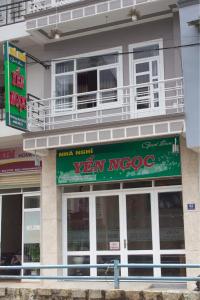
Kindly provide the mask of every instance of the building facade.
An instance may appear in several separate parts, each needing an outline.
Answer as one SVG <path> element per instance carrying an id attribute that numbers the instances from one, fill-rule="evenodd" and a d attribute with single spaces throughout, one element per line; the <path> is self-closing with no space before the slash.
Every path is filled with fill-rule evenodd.
<path id="1" fill-rule="evenodd" d="M 200 219 L 200 156 L 199 92 L 198 88 L 199 74 L 199 21 L 194 12 L 198 6 L 197 2 L 168 0 L 144 1 L 131 0 L 87 1 L 47 1 L 33 0 L 2 6 L 1 46 L 7 40 L 27 53 L 27 132 L 19 136 L 25 153 L 31 153 L 35 162 L 40 158 L 42 167 L 38 167 L 34 172 L 36 179 L 31 177 L 27 185 L 10 183 L 8 194 L 12 194 L 12 201 L 16 203 L 14 188 L 22 188 L 19 195 L 23 195 L 23 205 L 18 206 L 23 215 L 18 218 L 22 220 L 21 233 L 20 262 L 24 264 L 39 261 L 43 264 L 93 264 L 108 263 L 116 259 L 123 263 L 200 263 L 198 223 Z M 160 276 L 185 276 L 185 269 L 138 269 L 122 268 L 121 273 L 123 277 L 139 275 Z M 111 275 L 112 271 L 104 269 L 75 269 L 63 274 L 74 276 L 98 276 Z M 8 179 L 8 175 L 0 177 L 0 194 L 7 187 L 2 178 Z M 55 270 L 47 270 L 43 274 L 55 275 Z M 188 274 L 198 274 L 198 270 L 189 270 Z M 0 148 L 5 149 L 3 136 Z M 15 170 L 12 178 L 19 176 Z M 12 147 L 12 137 L 4 137 L 10 140 Z M 2 204 L 2 225 L 4 213 Z M 16 254 L 20 250 L 15 247 Z"/>

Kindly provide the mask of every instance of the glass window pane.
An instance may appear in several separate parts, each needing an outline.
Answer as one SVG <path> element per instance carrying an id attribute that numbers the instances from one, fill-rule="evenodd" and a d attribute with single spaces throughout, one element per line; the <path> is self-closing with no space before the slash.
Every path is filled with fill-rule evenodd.
<path id="1" fill-rule="evenodd" d="M 146 72 L 149 71 L 149 62 L 144 62 L 146 63 L 140 63 L 136 64 L 136 73 Z"/>
<path id="2" fill-rule="evenodd" d="M 182 192 L 167 192 L 158 194 L 159 204 L 159 214 L 160 236 L 160 249 L 185 249 L 184 238 L 184 230 L 183 217 Z"/>
<path id="3" fill-rule="evenodd" d="M 76 265 L 85 264 L 90 264 L 90 257 L 88 256 L 68 256 L 68 264 L 78 264 Z M 68 275 L 71 276 L 90 276 L 90 269 L 88 268 L 70 268 L 72 269 L 68 269 Z"/>
<path id="4" fill-rule="evenodd" d="M 77 70 L 90 68 L 100 66 L 106 65 L 113 64 L 118 62 L 118 55 L 117 53 L 113 53 L 113 54 L 104 55 L 94 56 L 77 59 Z"/>
<path id="5" fill-rule="evenodd" d="M 146 58 L 155 56 L 159 56 L 159 44 L 153 44 L 155 45 L 151 45 L 137 48 L 133 49 L 133 58 L 136 59 Z"/>
<path id="6" fill-rule="evenodd" d="M 56 74 L 64 73 L 74 71 L 74 61 L 72 60 L 73 61 L 68 61 L 64 62 L 56 63 Z"/>
<path id="7" fill-rule="evenodd" d="M 40 206 L 40 196 L 25 196 L 24 199 L 24 208 L 27 209 L 39 208 Z"/>
<path id="8" fill-rule="evenodd" d="M 152 64 L 152 76 L 158 76 L 158 61 L 153 61 Z"/>
<path id="9" fill-rule="evenodd" d="M 131 182 L 131 181 L 129 182 L 125 182 L 123 183 L 123 187 L 124 189 L 135 188 L 148 187 L 152 187 L 152 181 L 135 181 Z"/>
<path id="10" fill-rule="evenodd" d="M 78 105 L 78 109 L 83 109 L 92 108 L 97 106 L 97 102 L 96 100 L 97 94 L 95 93 L 92 94 L 80 96 L 79 95 L 77 99 Z"/>
<path id="11" fill-rule="evenodd" d="M 137 194 L 133 195 L 126 195 L 127 211 L 127 228 L 128 246 L 128 250 L 145 250 L 152 249 L 152 241 L 151 218 L 151 211 L 150 194 Z"/>
<path id="12" fill-rule="evenodd" d="M 24 270 L 23 273 L 25 276 L 31 276 L 29 275 L 34 276 L 39 276 L 40 274 L 40 269 L 30 269 L 32 270 L 28 269 L 26 270 Z"/>
<path id="13" fill-rule="evenodd" d="M 93 191 L 107 190 L 120 189 L 120 183 L 101 183 L 99 184 L 94 184 L 93 187 Z"/>
<path id="14" fill-rule="evenodd" d="M 80 251 L 89 250 L 90 246 L 89 239 L 89 199 L 87 198 L 80 198 L 74 199 L 68 199 L 67 206 L 67 227 L 68 247 L 68 251 Z"/>
<path id="15" fill-rule="evenodd" d="M 131 264 L 152 264 L 153 262 L 153 256 L 151 255 L 132 255 L 128 256 L 128 263 Z M 153 276 L 153 268 L 128 268 L 128 275 L 131 276 Z"/>
<path id="16" fill-rule="evenodd" d="M 136 84 L 139 84 L 146 83 L 150 82 L 150 75 L 146 74 L 147 75 L 137 75 L 136 78 Z"/>
<path id="17" fill-rule="evenodd" d="M 179 255 L 175 254 L 173 255 L 161 255 L 161 263 L 164 264 L 185 264 L 185 255 Z M 161 275 L 164 276 L 186 276 L 186 269 L 184 268 L 161 268 Z"/>
<path id="18" fill-rule="evenodd" d="M 120 263 L 120 256 L 107 255 L 103 255 L 101 256 L 97 256 L 97 264 L 108 264 L 112 263 L 113 265 L 114 260 L 118 260 Z M 109 268 L 105 267 L 106 268 L 101 267 L 103 268 L 98 268 L 97 271 L 97 276 L 113 276 L 114 274 L 113 268 Z"/>
<path id="19" fill-rule="evenodd" d="M 67 193 L 80 192 L 90 191 L 90 186 L 88 185 L 73 185 L 71 186 L 65 186 L 64 189 L 64 193 Z"/>
<path id="20" fill-rule="evenodd" d="M 24 214 L 24 262 L 39 262 L 40 260 L 40 211 L 25 211 Z"/>
<path id="21" fill-rule="evenodd" d="M 28 243 L 24 244 L 24 262 L 40 262 L 40 244 L 38 243 L 29 243 L 27 244 Z"/>
<path id="22" fill-rule="evenodd" d="M 112 90 L 112 91 L 105 92 L 101 92 L 101 102 L 99 103 L 104 104 L 114 102 L 118 101 L 117 100 L 117 91 Z"/>
<path id="23" fill-rule="evenodd" d="M 55 108 L 56 112 L 61 112 L 67 110 L 72 109 L 73 105 L 72 97 L 63 97 L 59 99 L 56 99 L 55 104 Z"/>
<path id="24" fill-rule="evenodd" d="M 172 179 L 167 179 L 155 180 L 155 186 L 164 186 L 177 185 L 181 185 L 182 183 L 182 179 L 180 178 L 170 178 Z"/>
<path id="25" fill-rule="evenodd" d="M 119 201 L 118 196 L 104 196 L 100 197 L 96 197 L 96 218 L 97 240 L 97 250 L 120 250 L 120 246 L 119 225 Z"/>
<path id="26" fill-rule="evenodd" d="M 100 89 L 106 89 L 113 88 L 117 87 L 117 70 L 116 68 L 112 68 L 112 69 L 105 70 L 101 70 L 100 73 Z"/>
<path id="27" fill-rule="evenodd" d="M 39 243 L 40 241 L 40 211 L 33 211 L 27 212 L 27 210 L 24 214 L 24 243 Z"/>
<path id="28" fill-rule="evenodd" d="M 62 76 L 57 76 L 55 80 L 56 80 L 56 97 L 62 96 L 69 95 L 73 94 L 73 75 L 60 75 Z"/>
<path id="29" fill-rule="evenodd" d="M 77 89 L 78 93 L 84 93 L 92 91 L 96 91 L 97 89 L 97 71 L 96 70 L 92 71 L 79 73 L 77 75 L 77 85 L 78 85 Z"/>

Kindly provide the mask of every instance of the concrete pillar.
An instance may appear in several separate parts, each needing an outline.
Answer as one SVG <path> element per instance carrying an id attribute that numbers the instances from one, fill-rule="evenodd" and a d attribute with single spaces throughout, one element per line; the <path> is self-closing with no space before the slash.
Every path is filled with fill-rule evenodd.
<path id="1" fill-rule="evenodd" d="M 56 186 L 56 150 L 50 150 L 47 156 L 43 157 L 42 160 L 41 198 L 41 264 L 47 265 L 48 264 L 58 264 L 62 263 L 62 204 L 61 189 Z M 57 270 L 43 270 L 41 275 L 57 275 Z"/>
<path id="2" fill-rule="evenodd" d="M 183 196 L 184 218 L 185 240 L 186 258 L 186 262 L 189 263 L 200 264 L 200 185 L 199 160 L 199 154 L 187 148 L 186 147 L 185 139 L 181 138 L 181 152 L 182 174 Z M 195 276 L 200 275 L 200 269 L 188 269 L 187 276 Z M 188 210 L 188 204 L 195 204 L 195 210 Z M 192 289 L 196 286 L 193 282 L 192 284 L 188 284 L 188 287 Z"/>

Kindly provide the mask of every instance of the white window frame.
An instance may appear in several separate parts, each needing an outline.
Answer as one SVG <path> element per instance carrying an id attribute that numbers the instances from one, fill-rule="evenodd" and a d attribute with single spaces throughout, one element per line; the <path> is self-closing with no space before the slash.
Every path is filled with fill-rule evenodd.
<path id="1" fill-rule="evenodd" d="M 97 264 L 97 255 L 119 255 L 121 258 L 121 263 L 128 264 L 128 255 L 152 255 L 153 259 L 153 263 L 160 264 L 161 255 L 171 255 L 169 254 L 185 255 L 186 253 L 185 249 L 160 249 L 159 209 L 158 200 L 158 194 L 162 192 L 182 192 L 182 186 L 178 185 L 170 186 L 158 186 L 130 189 L 122 189 L 122 184 L 119 190 L 92 191 L 73 193 L 63 193 L 62 198 L 63 211 L 62 218 L 63 219 L 62 226 L 63 254 L 63 264 L 67 264 L 67 256 L 90 256 L 90 264 Z M 152 249 L 148 250 L 129 250 L 123 246 L 124 238 L 127 243 L 127 233 L 126 198 L 127 194 L 150 194 L 151 198 L 151 218 L 152 240 Z M 119 207 L 120 241 L 121 249 L 116 251 L 108 250 L 105 251 L 101 250 L 96 250 L 96 215 L 95 198 L 98 196 L 112 196 L 114 195 L 119 195 Z M 90 250 L 86 251 L 67 251 L 67 198 L 89 198 L 89 228 Z M 161 276 L 161 268 L 154 268 L 154 276 Z M 128 269 L 123 267 L 121 271 L 122 276 L 128 276 Z M 96 276 L 98 271 L 94 268 L 91 267 L 90 276 Z M 63 273 L 67 276 L 67 271 Z"/>
<path id="2" fill-rule="evenodd" d="M 160 75 L 159 77 L 159 81 L 163 82 L 162 86 L 163 88 L 159 91 L 161 100 L 159 109 L 157 108 L 151 109 L 151 113 L 153 111 L 152 115 L 163 114 L 165 113 L 165 102 L 164 85 L 164 62 L 163 43 L 163 39 L 154 39 L 156 40 L 151 40 L 137 43 L 129 44 L 128 48 L 129 50 L 129 83 L 132 88 L 133 86 L 133 92 L 136 85 L 134 81 L 134 77 L 133 70 L 134 66 L 133 49 L 149 46 L 156 44 L 160 45 L 159 46 L 159 55 L 158 57 L 159 61 L 159 65 L 158 66 Z M 132 105 L 131 110 L 133 114 L 137 113 L 136 114 L 142 117 L 143 116 L 151 116 L 150 109 L 146 109 L 136 110 L 135 112 L 134 105 Z M 147 58 L 137 59 L 136 61 L 140 62 L 144 62 L 149 60 Z M 136 95 L 132 94 L 131 101 L 133 104 L 135 101 L 135 96 Z M 154 58 L 152 57 L 148 58 L 151 60 Z"/>
<path id="3" fill-rule="evenodd" d="M 37 192 L 26 192 L 22 193 L 22 258 L 21 265 L 24 266 L 28 265 L 33 267 L 34 269 L 34 266 L 40 264 L 40 262 L 28 262 L 24 262 L 24 215 L 26 211 L 30 212 L 34 212 L 36 211 L 40 213 L 40 260 L 41 262 L 41 195 L 40 191 L 35 191 Z M 24 201 L 26 197 L 30 197 L 28 196 L 39 196 L 40 198 L 40 204 L 39 208 L 31 208 L 25 209 L 24 205 L 25 203 L 25 201 Z M 23 269 L 22 271 L 22 275 L 24 273 Z M 26 281 L 25 279 L 24 281 Z"/>
<path id="4" fill-rule="evenodd" d="M 77 95 L 77 74 L 83 72 L 93 70 L 97 70 L 97 91 L 93 91 L 98 94 L 102 90 L 99 90 L 99 80 L 98 76 L 99 70 L 110 69 L 114 67 L 117 69 L 117 78 L 118 84 L 116 89 L 119 94 L 118 101 L 114 102 L 107 103 L 99 105 L 93 108 L 79 109 L 75 108 L 75 101 L 72 99 L 73 102 L 71 110 L 61 112 L 57 111 L 52 106 L 52 112 L 54 116 L 70 115 L 73 113 L 90 112 L 99 110 L 104 109 L 121 107 L 122 97 L 119 89 L 123 87 L 123 59 L 122 55 L 118 55 L 118 63 L 108 65 L 104 65 L 90 68 L 77 70 L 76 65 L 77 59 L 81 58 L 85 58 L 94 56 L 105 55 L 110 54 L 115 52 L 122 53 L 123 47 L 119 46 L 117 47 L 90 52 L 72 56 L 59 58 L 59 59 L 52 62 L 51 75 L 51 91 L 52 99 L 56 98 L 55 97 L 55 79 L 57 74 L 55 73 L 56 63 L 61 63 L 69 60 L 74 60 L 74 71 L 70 71 L 69 73 L 62 73 L 58 75 L 73 74 L 73 94 L 71 98 L 74 98 L 74 94 Z"/>

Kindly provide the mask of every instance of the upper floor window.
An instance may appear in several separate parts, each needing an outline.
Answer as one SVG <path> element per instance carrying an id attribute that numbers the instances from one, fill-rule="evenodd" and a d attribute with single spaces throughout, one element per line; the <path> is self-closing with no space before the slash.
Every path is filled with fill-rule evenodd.
<path id="1" fill-rule="evenodd" d="M 55 63 L 54 68 L 54 91 L 56 99 L 55 104 L 55 112 L 61 112 L 69 110 L 74 110 L 89 109 L 102 106 L 103 105 L 110 105 L 118 102 L 117 88 L 120 84 L 120 70 L 121 68 L 119 56 L 117 51 L 113 51 L 105 54 L 71 59 Z"/>
<path id="2" fill-rule="evenodd" d="M 148 115 L 156 110 L 161 112 L 164 106 L 164 95 L 162 90 L 163 70 L 163 65 L 162 50 L 161 52 L 162 45 L 161 41 L 153 41 L 149 42 L 136 44 L 131 45 L 129 49 L 131 53 L 130 56 L 131 83 L 134 87 L 134 97 L 133 101 L 134 105 L 134 112 L 141 113 L 141 116 L 148 112 Z"/>

